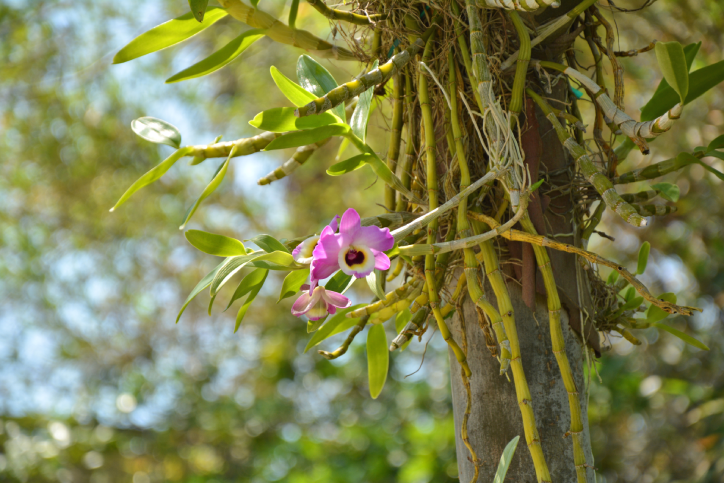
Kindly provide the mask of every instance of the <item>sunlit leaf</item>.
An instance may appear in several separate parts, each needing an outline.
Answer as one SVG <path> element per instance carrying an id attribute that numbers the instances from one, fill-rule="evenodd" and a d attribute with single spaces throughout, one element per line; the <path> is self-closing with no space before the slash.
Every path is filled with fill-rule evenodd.
<path id="1" fill-rule="evenodd" d="M 270 235 L 266 234 L 261 234 L 248 240 L 254 243 L 267 253 L 271 253 L 276 251 L 280 251 L 290 253 L 288 249 L 280 242 L 275 238 Z"/>
<path id="2" fill-rule="evenodd" d="M 212 55 L 174 75 L 165 81 L 167 83 L 173 83 L 204 76 L 212 73 L 220 69 L 234 60 L 238 57 L 249 47 L 258 40 L 264 37 L 264 30 L 255 29 L 244 32 Z"/>
<path id="3" fill-rule="evenodd" d="M 359 95 L 357 105 L 349 123 L 354 134 L 361 139 L 364 144 L 366 138 L 367 126 L 370 114 L 370 110 L 372 99 L 374 95 L 374 85 Z M 371 71 L 377 68 L 379 63 L 376 59 L 371 67 Z"/>
<path id="4" fill-rule="evenodd" d="M 272 78 L 279 89 L 285 96 L 290 101 L 297 107 L 301 107 L 316 99 L 316 96 L 291 80 L 285 76 L 276 67 L 271 66 L 270 70 Z"/>
<path id="5" fill-rule="evenodd" d="M 227 305 L 226 310 L 237 300 L 250 293 L 259 281 L 266 277 L 267 269 L 255 269 L 245 276 L 240 282 Z"/>
<path id="6" fill-rule="evenodd" d="M 268 274 L 268 271 L 264 269 L 257 269 L 249 274 L 242 282 L 242 285 L 248 279 L 253 276 L 245 288 L 249 287 L 249 295 L 240 309 L 237 314 L 234 332 L 237 332 L 251 304 L 254 300 L 263 286 L 264 283 Z"/>
<path id="7" fill-rule="evenodd" d="M 659 183 L 652 185 L 652 188 L 658 190 L 661 197 L 669 201 L 674 202 L 678 202 L 680 195 L 680 189 L 677 184 L 667 183 Z"/>
<path id="8" fill-rule="evenodd" d="M 710 350 L 707 346 L 698 340 L 680 331 L 662 323 L 655 323 L 651 325 L 668 332 L 688 344 L 703 350 Z"/>
<path id="9" fill-rule="evenodd" d="M 181 316 L 191 301 L 203 290 L 210 285 L 217 273 L 221 268 L 229 259 L 223 261 L 218 265 L 203 278 L 200 280 L 191 292 L 184 303 L 177 316 L 176 323 L 179 321 Z"/>
<path id="10" fill-rule="evenodd" d="M 374 158 L 371 154 L 366 153 L 362 153 L 341 162 L 334 164 L 325 171 L 331 176 L 339 176 L 359 169 L 365 166 L 365 164 Z"/>
<path id="11" fill-rule="evenodd" d="M 372 292 L 377 296 L 379 300 L 385 300 L 386 295 L 382 287 L 383 274 L 379 270 L 375 269 L 366 276 L 366 280 L 369 287 Z"/>
<path id="12" fill-rule="evenodd" d="M 161 178 L 179 159 L 187 155 L 191 148 L 181 148 L 142 176 L 128 188 L 115 205 L 110 211 L 112 212 L 121 205 L 137 191 Z"/>
<path id="13" fill-rule="evenodd" d="M 281 288 L 278 302 L 286 298 L 293 296 L 298 293 L 302 285 L 306 282 L 309 276 L 310 268 L 290 272 L 285 278 Z"/>
<path id="14" fill-rule="evenodd" d="M 208 0 L 189 0 L 189 4 L 191 12 L 196 20 L 199 22 L 202 22 L 206 11 L 207 10 Z"/>
<path id="15" fill-rule="evenodd" d="M 638 275 L 643 274 L 646 268 L 648 261 L 650 250 L 650 243 L 647 241 L 642 244 L 638 253 L 637 273 Z"/>
<path id="16" fill-rule="evenodd" d="M 255 117 L 249 124 L 259 129 L 275 132 L 284 132 L 311 129 L 324 126 L 338 122 L 337 118 L 329 112 L 325 112 L 314 116 L 296 117 L 294 113 L 296 108 L 292 107 L 281 107 L 263 111 L 255 116 Z"/>
<path id="17" fill-rule="evenodd" d="M 353 327 L 359 322 L 359 318 L 347 318 L 345 314 L 362 307 L 366 304 L 359 304 L 348 308 L 336 311 L 338 312 L 326 321 L 322 328 L 316 331 L 307 344 L 304 350 L 305 354 L 310 349 L 328 338 L 345 331 Z"/>
<path id="18" fill-rule="evenodd" d="M 230 155 L 219 168 L 209 183 L 205 188 L 187 215 L 183 223 L 180 227 L 180 229 L 184 229 L 186 225 L 200 205 L 202 201 L 212 194 L 220 185 L 226 174 L 232 156 Z"/>
<path id="19" fill-rule="evenodd" d="M 123 63 L 148 54 L 159 51 L 177 44 L 194 36 L 209 27 L 222 18 L 227 15 L 227 11 L 219 7 L 211 7 L 206 10 L 203 22 L 199 22 L 191 12 L 157 26 L 135 38 L 115 55 L 113 59 L 114 64 Z"/>
<path id="20" fill-rule="evenodd" d="M 132 121 L 131 126 L 132 130 L 140 137 L 154 143 L 161 144 L 165 144 L 178 149 L 181 143 L 181 134 L 177 128 L 168 122 L 152 117 L 142 117 Z"/>
<path id="21" fill-rule="evenodd" d="M 657 59 L 663 75 L 667 82 L 679 95 L 681 102 L 685 102 L 688 94 L 689 86 L 688 66 L 682 45 L 678 42 L 674 41 L 672 42 L 657 42 L 655 46 L 655 51 Z"/>
<path id="22" fill-rule="evenodd" d="M 301 55 L 298 60 L 297 65 L 297 75 L 300 85 L 305 89 L 311 93 L 317 98 L 322 97 L 339 85 L 326 68 L 307 55 Z M 333 109 L 334 113 L 344 122 L 346 122 L 346 115 L 344 105 L 341 104 Z"/>
<path id="23" fill-rule="evenodd" d="M 309 130 L 289 133 L 281 136 L 273 140 L 263 151 L 268 151 L 303 146 L 319 142 L 333 136 L 343 135 L 349 132 L 349 126 L 342 124 L 333 124 Z"/>
<path id="24" fill-rule="evenodd" d="M 378 324 L 370 326 L 367 337 L 367 348 L 368 370 L 369 388 L 371 397 L 375 399 L 379 396 L 385 384 L 387 377 L 389 365 L 389 352 L 387 344 L 387 338 L 383 324 Z"/>
<path id="25" fill-rule="evenodd" d="M 515 436 L 506 446 L 501 456 L 496 472 L 493 483 L 504 483 L 506 475 L 515 452 L 520 436 Z"/>
<path id="26" fill-rule="evenodd" d="M 215 295 L 222 286 L 232 277 L 249 263 L 263 254 L 260 252 L 256 252 L 247 255 L 227 258 L 222 264 L 210 284 L 210 294 L 211 296 Z"/>
<path id="27" fill-rule="evenodd" d="M 356 279 L 340 270 L 333 276 L 329 279 L 325 286 L 325 289 L 328 290 L 340 293 L 344 293 L 351 285 Z"/>
<path id="28" fill-rule="evenodd" d="M 198 230 L 187 230 L 185 234 L 186 239 L 197 249 L 205 253 L 217 256 L 228 257 L 246 255 L 246 250 L 242 242 L 236 239 L 228 237 L 222 235 L 214 234 Z"/>
<path id="29" fill-rule="evenodd" d="M 399 335 L 406 325 L 411 321 L 413 316 L 409 309 L 405 309 L 397 314 L 395 320 L 395 326 L 397 334 Z M 404 351 L 404 349 L 408 346 L 412 339 L 407 339 L 409 340 L 400 347 L 400 351 Z"/>

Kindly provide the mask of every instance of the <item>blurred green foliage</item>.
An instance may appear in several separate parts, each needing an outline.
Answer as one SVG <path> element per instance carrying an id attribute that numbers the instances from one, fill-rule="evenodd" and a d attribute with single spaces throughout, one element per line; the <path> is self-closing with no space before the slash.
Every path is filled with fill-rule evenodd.
<path id="1" fill-rule="evenodd" d="M 6 1 L 0 7 L 0 182 L 0 481 L 112 482 L 355 481 L 416 483 L 454 481 L 457 474 L 445 346 L 438 337 L 391 357 L 391 377 L 377 401 L 369 398 L 364 344 L 358 341 L 343 359 L 331 363 L 303 349 L 308 339 L 305 325 L 289 314 L 290 299 L 274 304 L 282 279 L 274 274 L 235 335 L 233 313 L 207 315 L 204 295 L 193 301 L 177 326 L 172 322 L 188 292 L 217 262 L 191 248 L 177 228 L 221 161 L 211 159 L 193 169 L 180 162 L 159 182 L 143 190 L 111 215 L 107 211 L 138 176 L 169 154 L 171 148 L 143 142 L 129 128 L 131 120 L 145 115 L 162 118 L 181 128 L 186 143 L 208 143 L 221 133 L 227 141 L 256 133 L 246 121 L 269 106 L 286 105 L 267 73 L 273 63 L 292 79 L 298 51 L 261 39 L 237 61 L 208 77 L 165 86 L 162 80 L 210 54 L 240 34 L 244 27 L 228 18 L 185 45 L 111 68 L 111 57 L 136 34 L 188 10 L 186 2 Z M 724 192 L 720 181 L 697 165 L 663 179 L 680 186 L 679 212 L 638 231 L 609 216 L 599 230 L 615 232 L 616 243 L 593 236 L 592 248 L 633 268 L 641 241 L 651 242 L 651 258 L 644 280 L 656 293 L 677 292 L 680 302 L 705 308 L 692 319 L 672 318 L 667 323 L 688 330 L 712 349 L 705 353 L 653 328 L 642 333 L 643 347 L 616 338 L 592 378 L 589 410 L 596 466 L 606 482 L 722 481 L 724 475 L 724 343 L 721 308 L 724 304 Z M 324 170 L 334 163 L 335 147 L 331 142 L 291 177 L 262 188 L 255 181 L 285 160 L 284 154 L 262 153 L 234 160 L 224 183 L 201 207 L 189 226 L 244 239 L 260 231 L 288 237 L 314 232 L 349 205 L 367 216 L 380 212 L 371 200 L 382 199 L 382 185 L 363 169 L 345 177 L 329 177 Z M 619 27 L 621 50 L 640 47 L 653 40 L 704 41 L 697 62 L 719 62 L 724 41 L 724 9 L 718 0 L 662 0 L 640 13 L 611 15 Z M 709 142 L 724 130 L 724 90 L 717 88 L 686 108 L 684 120 L 652 146 L 652 158 L 632 154 L 619 171 L 624 172 Z M 653 53 L 625 60 L 628 111 L 643 105 L 660 78 Z M 329 34 L 328 22 L 302 2 L 298 27 Z M 384 118 L 372 116 L 369 140 L 386 139 Z M 354 67 L 322 62 L 339 79 L 352 78 Z M 265 10 L 284 15 L 283 1 L 264 1 Z M 340 336 L 322 344 L 324 349 L 335 348 Z M 226 287 L 219 297 L 227 301 L 234 288 Z M 639 2 L 620 2 L 621 7 L 635 7 Z M 360 283 L 358 300 L 368 296 Z"/>

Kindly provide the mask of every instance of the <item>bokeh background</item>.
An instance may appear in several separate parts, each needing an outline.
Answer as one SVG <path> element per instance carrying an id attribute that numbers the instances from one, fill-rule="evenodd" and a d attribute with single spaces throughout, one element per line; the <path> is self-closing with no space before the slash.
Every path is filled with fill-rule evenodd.
<path id="1" fill-rule="evenodd" d="M 279 277 L 268 282 L 238 332 L 233 334 L 234 310 L 224 313 L 220 304 L 207 316 L 207 295 L 199 295 L 176 325 L 176 314 L 193 285 L 218 262 L 192 249 L 177 228 L 221 161 L 211 159 L 194 168 L 180 161 L 162 180 L 143 190 L 113 214 L 107 211 L 134 180 L 170 153 L 172 148 L 150 144 L 132 134 L 130 120 L 147 115 L 165 119 L 181 129 L 184 144 L 208 143 L 221 133 L 228 140 L 255 134 L 246 122 L 262 109 L 286 104 L 267 73 L 272 64 L 293 79 L 298 50 L 262 39 L 238 61 L 208 77 L 165 86 L 163 80 L 221 47 L 247 27 L 227 18 L 184 45 L 113 67 L 111 56 L 132 38 L 153 26 L 188 11 L 186 1 L 4 0 L 0 8 L 0 481 L 17 482 L 313 482 L 341 481 L 425 483 L 457 480 L 446 350 L 439 336 L 391 357 L 390 378 L 379 400 L 368 397 L 363 336 L 342 359 L 330 363 L 306 347 L 306 325 L 289 314 L 290 298 L 276 305 Z M 679 212 L 638 231 L 607 217 L 602 229 L 616 238 L 616 242 L 594 237 L 592 248 L 631 266 L 642 240 L 652 242 L 652 259 L 643 280 L 656 292 L 673 291 L 687 304 L 703 307 L 703 313 L 667 322 L 705 342 L 712 350 L 705 353 L 654 329 L 640 332 L 640 348 L 612 336 L 613 349 L 601 358 L 589 391 L 591 431 L 599 482 L 724 482 L 724 335 L 721 309 L 724 304 L 724 193 L 722 182 L 697 165 L 665 178 L 681 187 Z M 333 161 L 337 148 L 330 143 L 291 177 L 262 188 L 255 181 L 286 159 L 276 152 L 236 158 L 222 187 L 204 202 L 189 226 L 240 238 L 268 232 L 280 238 L 316 232 L 334 215 L 353 205 L 366 217 L 379 212 L 383 186 L 364 170 L 333 179 L 323 172 Z M 652 40 L 704 41 L 694 69 L 724 59 L 724 8 L 719 0 L 661 0 L 640 13 L 607 13 L 620 32 L 620 50 L 643 47 Z M 724 89 L 717 88 L 693 103 L 671 133 L 656 142 L 648 159 L 633 153 L 621 168 L 622 172 L 690 150 L 724 133 Z M 625 60 L 627 109 L 634 116 L 661 79 L 652 53 Z M 332 38 L 330 25 L 302 1 L 299 25 Z M 353 77 L 357 66 L 323 63 L 341 80 Z M 287 8 L 282 0 L 262 0 L 263 9 L 283 17 Z M 384 115 L 371 119 L 372 138 L 386 130 Z M 616 6 L 633 8 L 643 1 L 616 1 Z M 339 336 L 321 345 L 333 349 L 340 341 Z M 354 297 L 367 298 L 366 287 L 357 288 Z M 583 59 L 588 48 L 576 43 Z M 724 171 L 724 161 L 710 163 Z"/>

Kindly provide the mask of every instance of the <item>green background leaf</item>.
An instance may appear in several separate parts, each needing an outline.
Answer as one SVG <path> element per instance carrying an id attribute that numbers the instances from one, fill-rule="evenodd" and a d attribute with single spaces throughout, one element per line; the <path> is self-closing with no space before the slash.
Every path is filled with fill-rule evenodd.
<path id="1" fill-rule="evenodd" d="M 350 125 L 354 134 L 364 142 L 366 142 L 366 138 L 367 126 L 370 114 L 370 109 L 374 93 L 374 85 L 358 96 L 358 103 L 351 117 Z M 371 68 L 372 71 L 377 68 L 379 64 L 379 60 L 375 60 Z"/>
<path id="2" fill-rule="evenodd" d="M 654 324 L 664 319 L 670 315 L 665 311 L 655 305 L 651 305 L 647 311 L 646 315 L 646 319 L 649 324 Z M 665 293 L 656 298 L 672 303 L 676 303 L 677 299 L 676 295 L 673 293 Z"/>
<path id="3" fill-rule="evenodd" d="M 284 245 L 271 235 L 265 234 L 261 234 L 248 240 L 254 243 L 267 253 L 271 253 L 276 251 L 280 251 L 290 253 L 288 249 Z"/>
<path id="4" fill-rule="evenodd" d="M 199 22 L 202 22 L 206 11 L 207 10 L 208 0 L 189 0 L 189 4 L 191 12 L 196 20 Z"/>
<path id="5" fill-rule="evenodd" d="M 305 354 L 310 349 L 328 338 L 345 331 L 351 328 L 359 322 L 359 318 L 347 318 L 346 314 L 350 312 L 366 305 L 367 304 L 360 304 L 337 311 L 335 315 L 327 319 L 325 324 L 320 329 L 316 331 L 307 344 L 304 350 Z"/>
<path id="6" fill-rule="evenodd" d="M 643 274 L 646 268 L 648 261 L 650 250 L 650 242 L 644 242 L 640 248 L 638 253 L 637 272 L 638 275 Z"/>
<path id="7" fill-rule="evenodd" d="M 380 394 L 385 384 L 387 377 L 389 365 L 389 354 L 384 326 L 380 324 L 370 326 L 367 338 L 368 376 L 370 395 L 375 400 Z"/>
<path id="8" fill-rule="evenodd" d="M 710 350 L 707 346 L 698 340 L 674 328 L 664 324 L 660 323 L 655 323 L 651 325 L 668 332 L 680 339 L 686 343 L 703 350 Z"/>
<path id="9" fill-rule="evenodd" d="M 246 250 L 242 242 L 233 238 L 198 230 L 187 230 L 185 234 L 186 239 L 197 249 L 205 253 L 217 256 L 229 257 L 246 255 Z"/>
<path id="10" fill-rule="evenodd" d="M 367 162 L 373 158 L 373 156 L 367 153 L 362 153 L 343 161 L 330 166 L 326 171 L 329 176 L 339 176 L 354 171 L 363 167 L 367 164 Z"/>
<path id="11" fill-rule="evenodd" d="M 322 97 L 339 85 L 326 68 L 307 55 L 301 55 L 298 60 L 297 65 L 297 75 L 300 85 L 306 90 L 315 95 L 315 98 Z M 346 115 L 344 105 L 342 104 L 332 110 L 343 122 L 346 122 Z"/>
<path id="12" fill-rule="evenodd" d="M 678 202 L 680 195 L 680 189 L 677 184 L 667 183 L 658 183 L 653 185 L 652 184 L 652 188 L 657 190 L 661 193 L 658 194 L 665 199 L 672 202 Z"/>
<path id="13" fill-rule="evenodd" d="M 249 283 L 250 289 L 249 295 L 237 314 L 234 332 L 235 334 L 237 332 L 251 304 L 254 300 L 263 286 L 264 283 L 268 274 L 268 271 L 264 269 L 257 269 L 246 277 L 245 280 L 251 276 L 251 275 L 256 273 L 255 278 Z"/>
<path id="14" fill-rule="evenodd" d="M 177 128 L 171 124 L 158 118 L 150 117 L 142 117 L 132 121 L 131 126 L 132 130 L 140 137 L 154 143 L 161 144 L 165 144 L 178 149 L 181 144 L 181 134 Z"/>
<path id="15" fill-rule="evenodd" d="M 277 303 L 286 298 L 293 296 L 299 292 L 300 288 L 307 280 L 311 269 L 308 268 L 290 272 L 285 278 L 282 284 L 278 301 Z"/>
<path id="16" fill-rule="evenodd" d="M 689 88 L 688 66 L 682 45 L 678 42 L 657 42 L 655 46 L 655 50 L 658 62 L 664 77 L 668 83 L 679 95 L 681 102 L 684 103 L 687 97 Z"/>
<path id="17" fill-rule="evenodd" d="M 317 98 L 314 95 L 288 78 L 275 67 L 271 66 L 270 70 L 272 78 L 279 89 L 285 96 L 290 101 L 297 107 L 302 107 Z"/>

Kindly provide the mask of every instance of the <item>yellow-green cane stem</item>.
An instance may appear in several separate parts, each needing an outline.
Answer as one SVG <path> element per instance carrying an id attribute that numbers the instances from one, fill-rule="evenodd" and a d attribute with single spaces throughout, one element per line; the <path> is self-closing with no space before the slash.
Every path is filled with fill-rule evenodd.
<path id="1" fill-rule="evenodd" d="M 416 313 L 408 324 L 402 329 L 398 335 L 392 342 L 389 348 L 391 352 L 401 347 L 411 339 L 422 327 L 429 314 L 429 309 L 426 307 Z"/>
<path id="2" fill-rule="evenodd" d="M 417 127 L 416 105 L 414 101 L 412 82 L 412 77 L 409 72 L 409 66 L 408 70 L 405 74 L 405 99 L 407 119 L 407 126 L 406 149 L 401 161 L 398 166 L 397 173 L 400 178 L 403 185 L 409 190 L 411 186 L 411 170 L 419 148 L 419 131 Z M 402 195 L 398 195 L 395 211 L 407 211 L 407 202 Z"/>
<path id="3" fill-rule="evenodd" d="M 376 302 L 347 313 L 345 317 L 352 318 L 357 318 L 366 315 L 370 315 L 381 310 L 387 306 L 403 298 L 404 298 L 420 284 L 420 281 L 414 279 L 409 282 L 387 293 L 385 299 Z"/>
<path id="4" fill-rule="evenodd" d="M 467 77 L 472 80 L 474 77 L 473 72 L 472 61 L 464 32 L 463 25 L 464 25 L 461 20 L 461 10 L 456 0 L 451 2 L 454 18 L 454 28 L 458 42 L 458 44 L 465 69 Z M 473 93 L 480 112 L 485 112 L 479 94 L 476 89 L 473 89 Z"/>
<path id="5" fill-rule="evenodd" d="M 403 75 L 399 72 L 393 76 L 393 107 L 392 122 L 388 152 L 387 157 L 387 165 L 392 172 L 396 173 L 400 149 L 402 131 L 404 120 L 404 102 L 405 88 Z M 395 198 L 396 192 L 391 186 L 385 186 L 385 205 L 389 211 L 395 211 L 396 202 Z"/>
<path id="6" fill-rule="evenodd" d="M 398 276 L 399 276 L 402 271 L 404 267 L 405 263 L 404 259 L 402 257 L 398 257 L 397 262 L 395 268 L 389 275 L 387 278 L 388 283 L 389 282 L 396 278 Z"/>
<path id="7" fill-rule="evenodd" d="M 528 67 L 531 57 L 531 47 L 530 36 L 517 11 L 512 10 L 508 13 L 518 34 L 520 43 L 519 54 L 517 61 L 515 74 L 510 103 L 508 109 L 515 116 L 510 119 L 514 123 L 513 119 L 517 120 L 517 115 L 522 111 L 523 101 L 523 95 L 525 88 Z"/>
<path id="8" fill-rule="evenodd" d="M 370 317 L 370 323 L 376 324 L 380 324 L 385 322 L 393 317 L 398 313 L 410 307 L 414 300 L 421 293 L 422 287 L 418 286 L 413 289 L 411 294 L 405 298 L 396 301 L 383 308 L 382 310 L 372 313 Z"/>
<path id="9" fill-rule="evenodd" d="M 699 151 L 690 156 L 680 156 L 650 165 L 644 168 L 625 173 L 613 180 L 613 185 L 625 184 L 653 179 L 657 178 L 678 170 L 695 163 L 703 157 L 704 151 Z"/>
<path id="10" fill-rule="evenodd" d="M 524 11 L 528 12 L 533 11 L 550 6 L 552 6 L 556 8 L 560 6 L 560 0 L 477 0 L 477 2 L 481 7 L 494 8 L 501 8 L 514 11 L 515 10 Z"/>
<path id="11" fill-rule="evenodd" d="M 244 138 L 233 141 L 215 143 L 208 145 L 200 145 L 190 146 L 188 153 L 184 156 L 194 157 L 192 164 L 197 164 L 208 158 L 227 157 L 234 150 L 233 157 L 248 155 L 253 154 L 262 150 L 272 141 L 284 133 L 264 132 L 260 134 L 249 138 Z"/>
<path id="12" fill-rule="evenodd" d="M 340 10 L 330 8 L 321 0 L 307 0 L 308 3 L 316 10 L 328 19 L 344 21 L 357 25 L 371 25 L 386 18 L 385 14 L 362 15 Z"/>
<path id="13" fill-rule="evenodd" d="M 277 42 L 301 48 L 319 57 L 328 58 L 333 58 L 337 60 L 359 60 L 355 54 L 344 48 L 333 45 L 315 36 L 308 31 L 291 28 L 269 14 L 245 4 L 239 0 L 219 0 L 220 5 L 225 8 L 230 16 L 254 28 L 263 29 L 266 36 Z"/>
<path id="14" fill-rule="evenodd" d="M 677 211 L 677 208 L 674 206 L 670 206 L 655 204 L 649 204 L 643 205 L 637 204 L 633 204 L 634 207 L 641 216 L 649 217 L 652 216 L 659 216 L 659 217 L 668 215 Z"/>
<path id="15" fill-rule="evenodd" d="M 299 1 L 301 0 L 292 0 L 289 13 L 288 20 L 288 25 L 290 29 L 295 29 L 296 25 L 296 21 L 298 13 Z"/>
<path id="16" fill-rule="evenodd" d="M 481 261 L 487 277 L 496 296 L 498 306 L 510 344 L 511 354 L 511 369 L 515 386 L 517 399 L 522 416 L 527 444 L 533 460 L 538 480 L 550 482 L 551 478 L 544 456 L 532 406 L 532 398 L 523 367 L 521 356 L 519 340 L 516 327 L 512 302 L 500 268 L 498 258 L 491 240 L 480 243 L 480 250 L 479 261 Z M 473 222 L 473 233 L 481 233 L 491 229 L 486 225 L 479 222 Z"/>
<path id="17" fill-rule="evenodd" d="M 291 158 L 279 167 L 257 181 L 257 184 L 262 185 L 267 185 L 275 181 L 280 180 L 289 175 L 305 163 L 314 153 L 318 149 L 329 142 L 331 138 L 328 138 L 313 144 L 298 147 L 297 149 Z"/>
<path id="18" fill-rule="evenodd" d="M 527 89 L 526 92 L 542 110 L 554 128 L 560 141 L 578 164 L 584 178 L 594 187 L 608 207 L 628 223 L 637 227 L 644 226 L 648 223 L 645 218 L 640 215 L 633 206 L 622 199 L 618 194 L 609 179 L 598 170 L 584 148 L 576 142 L 567 130 L 563 127 L 550 109 L 548 103 L 531 89 Z"/>
<path id="19" fill-rule="evenodd" d="M 584 438 L 579 395 L 565 349 L 565 343 L 560 318 L 562 308 L 549 257 L 545 248 L 537 245 L 533 245 L 538 267 L 543 277 L 544 283 L 546 289 L 549 315 L 549 322 L 553 352 L 557 361 L 568 396 L 571 420 L 569 433 L 572 437 L 574 461 L 578 483 L 583 483 L 587 482 L 586 471 L 586 460 L 584 448 Z M 537 235 L 534 225 L 527 214 L 521 219 L 521 224 L 525 231 L 533 235 Z"/>

